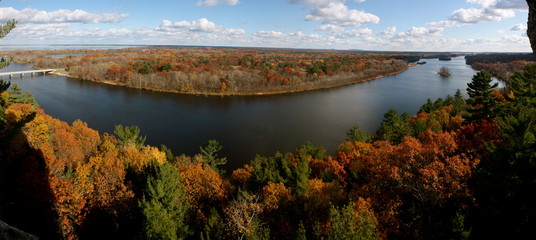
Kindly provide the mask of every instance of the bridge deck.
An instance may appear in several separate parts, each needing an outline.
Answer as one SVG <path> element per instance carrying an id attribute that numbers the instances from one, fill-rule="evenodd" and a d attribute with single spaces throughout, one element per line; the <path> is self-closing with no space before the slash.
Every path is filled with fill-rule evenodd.
<path id="1" fill-rule="evenodd" d="M 21 76 L 25 74 L 30 74 L 41 73 L 45 74 L 46 73 L 55 71 L 55 69 L 42 69 L 38 70 L 31 70 L 23 71 L 5 72 L 0 72 L 0 76 L 6 76 L 21 75 Z"/>

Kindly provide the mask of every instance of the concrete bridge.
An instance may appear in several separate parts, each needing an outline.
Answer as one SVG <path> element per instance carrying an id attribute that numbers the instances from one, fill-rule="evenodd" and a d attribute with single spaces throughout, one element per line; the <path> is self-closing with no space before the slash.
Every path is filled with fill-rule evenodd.
<path id="1" fill-rule="evenodd" d="M 20 75 L 20 77 L 22 77 L 26 74 L 28 74 L 32 76 L 32 77 L 37 74 L 41 74 L 44 75 L 47 73 L 55 71 L 55 69 L 42 69 L 38 70 L 30 70 L 24 71 L 6 72 L 0 72 L 0 77 L 5 76 L 9 76 L 9 78 L 11 78 L 15 75 Z"/>

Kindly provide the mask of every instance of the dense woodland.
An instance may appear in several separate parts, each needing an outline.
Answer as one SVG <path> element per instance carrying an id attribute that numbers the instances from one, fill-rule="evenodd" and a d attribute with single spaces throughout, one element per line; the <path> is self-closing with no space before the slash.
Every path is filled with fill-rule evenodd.
<path id="1" fill-rule="evenodd" d="M 510 53 L 498 53 L 494 54 L 481 54 L 471 55 L 465 56 L 466 63 L 476 70 L 484 70 L 490 73 L 495 77 L 503 81 L 509 81 L 510 77 L 516 72 L 522 71 L 524 69 L 525 65 L 536 62 L 536 59 L 534 55 L 529 53 L 518 54 Z"/>
<path id="2" fill-rule="evenodd" d="M 360 239 L 447 239 L 518 238 L 536 232 L 534 201 L 536 197 L 536 65 L 528 65 L 523 72 L 514 73 L 507 88 L 499 94 L 491 83 L 491 74 L 479 71 L 468 85 L 469 98 L 465 100 L 459 90 L 455 95 L 425 103 L 415 116 L 390 110 L 374 135 L 370 136 L 355 126 L 348 130 L 346 142 L 341 143 L 336 153 L 328 154 L 324 148 L 307 143 L 290 153 L 277 153 L 272 156 L 257 156 L 248 164 L 231 172 L 225 172 L 222 167 L 228 160 L 218 154 L 222 147 L 216 140 L 209 140 L 194 157 L 172 152 L 164 146 L 147 146 L 141 129 L 131 126 L 116 126 L 113 134 L 97 132 L 79 120 L 69 124 L 53 118 L 40 109 L 31 94 L 7 82 L 1 81 L 0 144 L 0 219 L 20 229 L 44 239 Z"/>
<path id="3" fill-rule="evenodd" d="M 224 48 L 184 48 L 153 47 L 112 50 L 74 50 L 20 51 L 3 53 L 10 56 L 14 55 L 14 62 L 31 63 L 37 68 L 52 68 L 65 69 L 68 75 L 86 80 L 146 89 L 184 93 L 228 95 L 242 95 L 293 92 L 331 87 L 369 80 L 386 75 L 398 73 L 408 68 L 407 62 L 384 54 L 334 51 Z"/>

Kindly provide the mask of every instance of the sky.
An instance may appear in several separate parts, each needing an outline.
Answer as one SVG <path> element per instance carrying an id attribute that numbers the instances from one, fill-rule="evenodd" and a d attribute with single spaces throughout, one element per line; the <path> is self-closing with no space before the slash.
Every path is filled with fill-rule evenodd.
<path id="1" fill-rule="evenodd" d="M 530 44 L 526 34 L 528 10 L 526 0 L 155 0 L 149 1 L 127 0 L 93 0 L 89 1 L 61 0 L 5 0 L 0 2 L 0 23 L 16 18 L 18 25 L 6 38 L 0 40 L 0 45 L 21 44 L 126 44 L 216 46 L 328 49 L 353 49 L 387 51 L 449 51 L 472 52 L 531 52 Z"/>

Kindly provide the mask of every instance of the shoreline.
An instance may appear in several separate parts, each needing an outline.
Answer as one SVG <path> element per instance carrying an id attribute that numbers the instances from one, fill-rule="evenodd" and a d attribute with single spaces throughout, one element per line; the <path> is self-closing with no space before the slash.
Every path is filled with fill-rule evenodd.
<path id="1" fill-rule="evenodd" d="M 63 69 L 56 69 L 56 71 L 49 73 L 56 75 L 65 77 L 74 78 L 81 80 L 104 84 L 124 87 L 136 89 L 147 90 L 157 92 L 171 93 L 192 95 L 215 96 L 225 97 L 238 96 L 263 96 L 276 95 L 305 92 L 317 90 L 321 90 L 345 86 L 374 80 L 385 77 L 399 74 L 404 72 L 418 65 L 416 64 L 411 64 L 406 68 L 402 70 L 393 72 L 388 74 L 381 74 L 377 76 L 362 79 L 354 80 L 346 82 L 334 83 L 328 85 L 294 90 L 286 90 L 263 92 L 246 93 L 234 92 L 223 93 L 207 92 L 184 92 L 173 90 L 146 88 L 135 87 L 123 84 L 107 81 L 98 81 L 88 80 L 71 75 Z"/>

